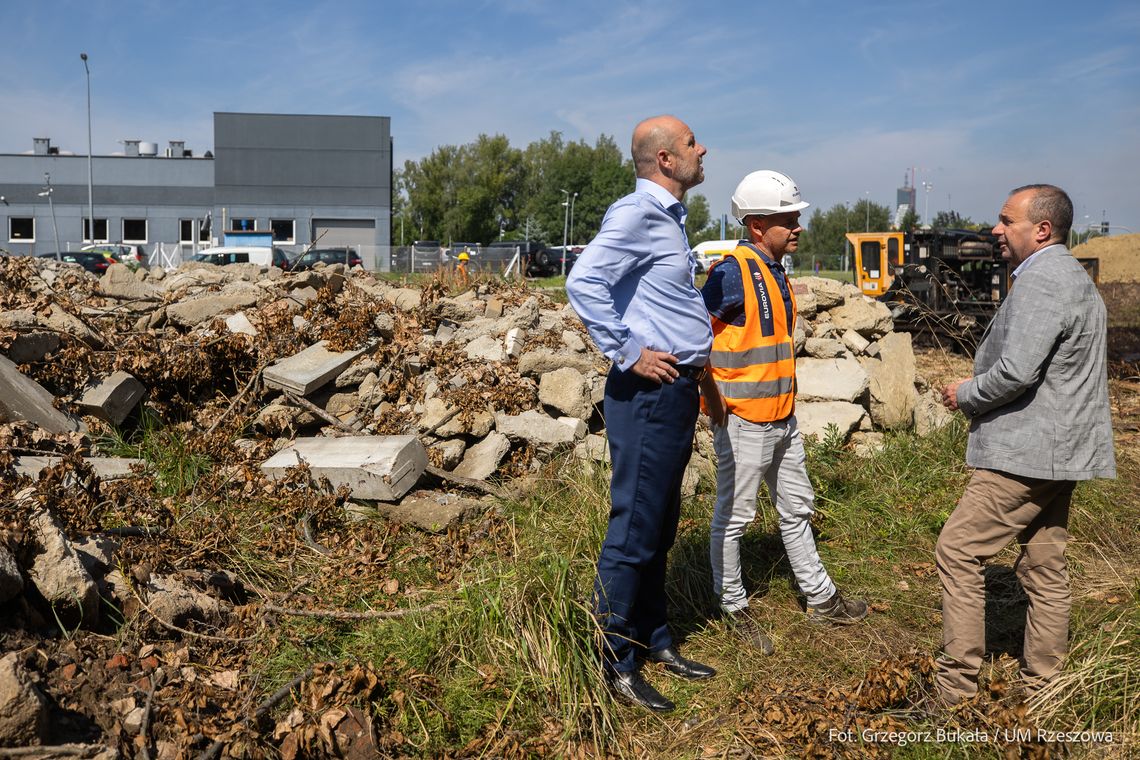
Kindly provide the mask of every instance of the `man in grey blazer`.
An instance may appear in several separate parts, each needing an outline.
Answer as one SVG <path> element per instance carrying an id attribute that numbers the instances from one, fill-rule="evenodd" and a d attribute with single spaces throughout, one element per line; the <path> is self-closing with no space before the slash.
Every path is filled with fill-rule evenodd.
<path id="1" fill-rule="evenodd" d="M 943 402 L 950 410 L 961 410 L 971 422 L 965 462 L 976 468 L 956 508 L 942 530 L 935 549 L 942 590 L 944 633 L 936 680 L 940 699 L 950 706 L 975 694 L 985 647 L 983 563 L 1016 538 L 1021 550 L 1014 569 L 1029 599 L 1020 674 L 1030 695 L 1058 674 L 1067 651 L 1071 595 L 1064 553 L 1071 498 L 1077 480 L 1116 477 L 1106 368 L 1106 310 L 1094 283 L 1064 245 L 1072 222 L 1072 202 L 1064 191 L 1052 185 L 1028 185 L 1011 191 L 993 231 L 1012 270 L 1013 285 L 984 336 L 976 354 L 974 377 L 953 382 L 942 390 Z"/>

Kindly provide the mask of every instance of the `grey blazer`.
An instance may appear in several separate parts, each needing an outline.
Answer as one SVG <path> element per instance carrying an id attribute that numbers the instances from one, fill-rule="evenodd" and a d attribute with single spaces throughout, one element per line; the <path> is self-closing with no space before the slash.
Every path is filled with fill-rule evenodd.
<path id="1" fill-rule="evenodd" d="M 958 407 L 971 419 L 966 461 L 969 466 L 1048 480 L 1080 480 L 1115 477 L 1115 461 L 1107 385 L 1106 332 L 1106 309 L 1095 285 L 1065 246 L 1058 244 L 1040 250 L 1016 280 L 986 332 L 976 354 L 974 378 L 957 388 Z"/>

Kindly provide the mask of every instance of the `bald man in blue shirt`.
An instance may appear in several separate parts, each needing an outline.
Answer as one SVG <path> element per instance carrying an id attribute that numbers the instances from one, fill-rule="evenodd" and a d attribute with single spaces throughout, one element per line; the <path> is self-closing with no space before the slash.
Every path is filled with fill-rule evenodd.
<path id="1" fill-rule="evenodd" d="M 686 124 L 672 116 L 658 116 L 639 123 L 633 133 L 632 150 L 637 176 L 635 191 L 611 205 L 597 234 L 579 258 L 566 284 L 569 300 L 600 350 L 614 362 L 606 382 L 604 408 L 612 463 L 611 508 L 607 532 L 597 564 L 596 615 L 604 633 L 603 657 L 609 684 L 619 698 L 657 712 L 670 712 L 675 706 L 640 675 L 641 660 L 662 663 L 669 673 L 694 681 L 714 676 L 714 669 L 679 655 L 667 626 L 665 582 L 666 556 L 674 541 L 679 517 L 682 479 L 690 454 L 699 405 L 698 383 L 704 373 L 712 342 L 711 326 L 702 298 L 693 281 L 696 266 L 684 227 L 688 211 L 682 202 L 685 192 L 703 181 L 702 157 L 707 153 Z"/>

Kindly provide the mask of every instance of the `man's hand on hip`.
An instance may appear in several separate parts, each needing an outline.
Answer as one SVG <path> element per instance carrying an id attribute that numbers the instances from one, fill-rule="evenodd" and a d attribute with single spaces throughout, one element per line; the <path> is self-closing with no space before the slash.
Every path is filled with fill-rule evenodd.
<path id="1" fill-rule="evenodd" d="M 639 376 L 660 384 L 662 381 L 672 384 L 680 374 L 674 366 L 677 362 L 677 358 L 669 353 L 655 351 L 642 347 L 640 358 L 630 367 L 630 371 Z"/>

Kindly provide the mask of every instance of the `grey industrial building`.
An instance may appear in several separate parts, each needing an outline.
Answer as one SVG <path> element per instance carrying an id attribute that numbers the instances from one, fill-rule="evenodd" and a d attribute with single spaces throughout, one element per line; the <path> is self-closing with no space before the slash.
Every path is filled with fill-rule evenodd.
<path id="1" fill-rule="evenodd" d="M 140 244 L 156 263 L 155 252 L 178 251 L 185 255 L 195 249 L 223 243 L 230 231 L 260 231 L 271 233 L 274 244 L 295 251 L 315 241 L 322 247 L 354 245 L 373 268 L 388 269 L 391 220 L 392 178 L 392 146 L 389 117 L 226 113 L 214 113 L 214 148 L 197 154 L 180 141 L 170 141 L 162 151 L 156 143 L 126 139 L 123 154 L 92 156 L 95 241 Z M 55 252 L 57 234 L 60 250 L 74 250 L 90 240 L 88 225 L 88 157 L 86 152 L 62 150 L 47 138 L 37 137 L 30 153 L 0 153 L 0 234 L 6 235 L 0 247 L 15 255 Z"/>

